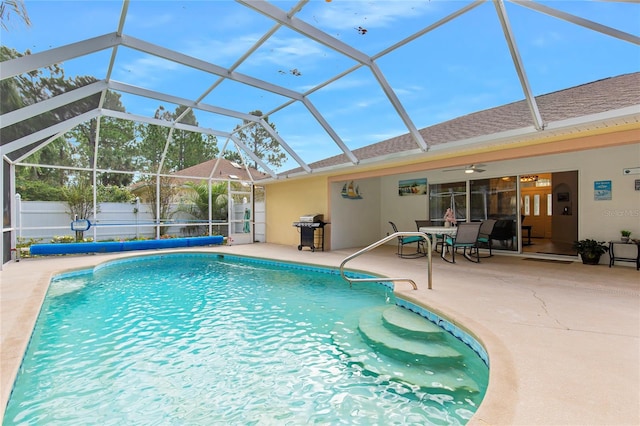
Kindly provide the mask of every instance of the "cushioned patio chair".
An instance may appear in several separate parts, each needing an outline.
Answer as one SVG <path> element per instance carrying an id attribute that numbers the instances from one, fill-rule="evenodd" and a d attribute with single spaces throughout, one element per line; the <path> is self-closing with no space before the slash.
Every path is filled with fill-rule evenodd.
<path id="1" fill-rule="evenodd" d="M 463 222 L 458 224 L 456 236 L 452 236 L 444 235 L 444 242 L 441 254 L 442 259 L 450 263 L 455 263 L 455 256 L 456 252 L 459 248 L 463 249 L 463 256 L 468 260 L 479 264 L 480 260 L 477 242 L 479 235 L 481 223 L 479 222 Z M 446 254 L 450 252 L 451 254 L 451 260 L 447 259 Z M 472 257 L 475 252 L 475 259 Z"/>
<path id="2" fill-rule="evenodd" d="M 515 234 L 515 221 L 508 219 L 498 219 L 495 224 L 493 229 L 492 236 L 492 240 L 500 242 L 502 247 L 509 248 L 513 248 L 513 241 Z"/>
<path id="3" fill-rule="evenodd" d="M 424 256 L 426 255 L 426 251 L 424 248 L 424 241 L 423 237 L 417 236 L 405 236 L 407 237 L 398 236 L 398 242 L 397 255 L 402 258 L 414 258 Z M 407 253 L 404 250 L 404 246 L 416 244 L 416 251 Z M 389 224 L 392 226 L 394 233 L 399 232 L 396 225 L 393 222 L 389 221 Z"/>
<path id="4" fill-rule="evenodd" d="M 489 257 L 493 256 L 492 251 L 492 234 L 497 220 L 493 219 L 488 219 L 481 222 L 481 224 L 478 239 L 478 249 L 488 249 L 489 251 L 488 256 L 479 256 L 482 257 Z"/>

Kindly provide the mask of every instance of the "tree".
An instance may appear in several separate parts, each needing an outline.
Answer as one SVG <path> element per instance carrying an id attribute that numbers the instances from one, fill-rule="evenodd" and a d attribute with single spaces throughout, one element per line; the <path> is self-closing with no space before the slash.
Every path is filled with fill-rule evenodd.
<path id="1" fill-rule="evenodd" d="M 203 183 L 197 184 L 192 182 L 188 182 L 184 185 L 191 190 L 191 197 L 188 202 L 180 206 L 179 210 L 185 212 L 195 219 L 205 221 L 209 221 L 209 185 Z M 211 184 L 211 220 L 221 220 L 226 221 L 228 217 L 228 209 L 227 211 L 228 202 L 227 185 L 223 182 Z M 201 234 L 207 233 L 201 227 L 197 227 Z"/>
<path id="2" fill-rule="evenodd" d="M 188 182 L 184 185 L 192 191 L 192 196 L 188 203 L 181 210 L 186 212 L 196 219 L 209 220 L 209 187 L 206 183 L 198 184 L 192 182 Z M 228 202 L 227 186 L 225 182 L 211 184 L 212 220 L 226 220 L 228 216 L 227 206 Z"/>
<path id="3" fill-rule="evenodd" d="M 72 153 L 73 149 L 69 143 L 63 138 L 59 138 L 35 152 L 25 159 L 25 162 L 35 164 L 42 164 L 42 166 L 22 166 L 16 167 L 16 187 L 26 186 L 30 182 L 36 181 L 55 188 L 60 188 L 66 185 L 68 181 L 69 171 L 59 168 L 46 167 L 50 165 L 69 166 L 73 164 Z"/>
<path id="4" fill-rule="evenodd" d="M 67 212 L 72 220 L 83 219 L 87 219 L 93 216 L 93 187 L 88 177 L 86 176 L 74 176 L 74 182 L 62 189 L 63 196 L 68 208 Z M 83 231 L 76 231 L 76 241 L 83 241 Z M 97 206 L 95 211 L 98 211 Z"/>
<path id="5" fill-rule="evenodd" d="M 157 173 L 162 159 L 162 154 L 168 137 L 169 129 L 165 127 L 143 123 L 140 123 L 137 128 L 137 132 L 140 138 L 139 145 L 139 156 L 137 160 L 138 167 L 138 171 L 151 174 Z"/>
<path id="6" fill-rule="evenodd" d="M 85 167 L 93 167 L 96 156 L 96 144 L 98 157 L 97 167 L 101 169 L 135 171 L 135 160 L 137 156 L 137 146 L 135 142 L 135 126 L 132 121 L 103 116 L 100 120 L 100 131 L 98 136 L 97 130 L 98 120 L 94 119 L 79 125 L 68 132 L 65 136 L 75 141 L 75 152 L 78 159 Z M 128 186 L 133 180 L 133 174 L 113 173 L 104 172 L 99 175 L 99 182 L 103 185 Z M 125 109 L 120 100 L 120 94 L 107 90 L 103 107 L 116 111 L 125 112 Z M 77 77 L 75 83 L 79 86 L 96 79 L 89 77 Z"/>
<path id="7" fill-rule="evenodd" d="M 32 25 L 31 24 L 26 8 L 22 0 L 2 0 L 0 3 L 0 23 L 3 29 L 9 31 L 8 24 L 9 20 L 12 13 L 16 15 L 28 26 Z"/>
<path id="8" fill-rule="evenodd" d="M 172 214 L 170 210 L 171 205 L 177 192 L 177 190 L 172 178 L 164 177 L 159 177 L 160 181 L 160 187 L 158 192 L 155 179 L 153 179 L 146 181 L 142 184 L 140 192 L 143 197 L 150 205 L 154 219 L 159 222 L 171 218 Z M 160 235 L 166 235 L 167 227 L 160 227 Z"/>
<path id="9" fill-rule="evenodd" d="M 97 196 L 98 202 L 117 202 L 122 203 L 131 202 L 135 200 L 135 195 L 131 193 L 129 189 L 113 185 L 98 185 L 97 190 Z"/>
<path id="10" fill-rule="evenodd" d="M 56 65 L 47 67 L 6 79 L 1 81 L 0 113 L 4 114 L 36 103 L 50 98 L 84 84 L 88 84 L 87 79 L 76 81 L 65 80 L 63 69 Z M 2 137 L 3 143 L 9 142 L 38 131 L 80 114 L 96 106 L 100 95 L 88 97 L 72 103 L 26 119 L 2 129 Z M 59 138 L 37 150 L 23 161 L 30 163 L 47 165 L 70 166 L 74 165 L 72 145 L 65 138 Z M 67 184 L 68 171 L 62 169 L 34 166 L 17 168 L 16 185 L 23 188 L 28 187 L 28 181 L 37 180 L 44 183 L 40 188 L 41 191 L 46 185 L 61 187 Z M 4 46 L 0 46 L 0 60 L 4 61 L 25 56 L 31 54 L 28 50 L 23 54 Z M 25 154 L 42 142 L 38 142 L 23 149 Z M 58 197 L 54 192 L 51 197 Z"/>
<path id="11" fill-rule="evenodd" d="M 168 150 L 169 169 L 172 171 L 178 171 L 201 163 L 208 160 L 215 158 L 219 151 L 215 136 L 197 133 L 181 130 L 174 130 L 172 137 L 172 142 Z M 195 126 L 199 125 L 192 109 L 187 110 L 185 106 L 178 106 L 173 116 L 174 121 L 183 114 L 185 116 L 180 119 L 180 123 L 187 124 Z"/>
<path id="12" fill-rule="evenodd" d="M 215 136 L 174 129 L 171 135 L 171 141 L 167 150 L 162 169 L 162 173 L 170 173 L 190 167 L 211 159 L 215 158 L 219 151 Z M 152 173 L 157 173 L 170 132 L 168 127 L 143 124 L 139 127 L 140 139 L 140 164 L 142 170 Z M 183 106 L 178 106 L 173 113 L 161 106 L 155 112 L 154 118 L 172 122 L 176 121 L 187 109 Z M 195 126 L 199 125 L 193 111 L 189 110 L 180 120 L 181 123 Z"/>
<path id="13" fill-rule="evenodd" d="M 0 80 L 0 92 L 3 96 L 0 96 L 0 113 L 3 114 L 16 110 L 24 106 L 24 103 L 20 94 L 17 78 L 7 78 L 9 79 Z M 4 46 L 0 46 L 0 61 L 2 62 L 22 56 L 18 52 L 13 49 L 10 49 Z"/>
<path id="14" fill-rule="evenodd" d="M 243 125 L 247 125 L 246 127 L 236 126 L 237 136 L 255 155 L 266 163 L 278 168 L 282 166 L 286 156 L 277 140 L 273 138 L 261 124 L 243 120 Z M 269 122 L 268 116 L 264 116 L 264 121 L 275 131 L 275 124 Z M 249 113 L 255 116 L 262 117 L 263 115 L 261 111 L 257 110 Z M 258 169 L 258 163 L 254 161 L 251 167 Z"/>
<path id="15" fill-rule="evenodd" d="M 6 79 L 1 82 L 2 95 L 0 105 L 2 114 L 10 112 L 39 102 L 50 98 L 64 91 L 58 88 L 58 83 L 64 80 L 64 73 L 58 65 L 54 65 L 35 70 Z M 65 117 L 64 112 L 69 108 L 65 106 L 35 116 L 6 127 L 2 130 L 3 143 L 15 140 L 25 135 L 35 132 L 62 121 Z M 0 60 L 4 61 L 30 55 L 29 49 L 23 54 L 4 46 L 0 46 Z"/>
<path id="16" fill-rule="evenodd" d="M 85 219 L 92 216 L 93 208 L 93 192 L 90 185 L 81 183 L 76 183 L 64 188 L 63 189 L 63 195 L 67 204 L 68 208 L 67 212 L 71 218 Z"/>
<path id="17" fill-rule="evenodd" d="M 35 179 L 16 179 L 16 193 L 20 194 L 22 201 L 64 201 L 65 199 L 63 187 L 50 185 L 49 183 Z"/>
<path id="18" fill-rule="evenodd" d="M 224 159 L 241 164 L 244 162 L 243 157 L 236 151 L 232 151 L 228 150 L 224 152 L 223 157 Z"/>

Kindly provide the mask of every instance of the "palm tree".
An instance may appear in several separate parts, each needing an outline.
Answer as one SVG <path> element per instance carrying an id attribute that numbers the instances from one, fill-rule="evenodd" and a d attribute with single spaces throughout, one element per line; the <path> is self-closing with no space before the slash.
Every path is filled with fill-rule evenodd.
<path id="1" fill-rule="evenodd" d="M 187 182 L 185 186 L 192 190 L 192 194 L 187 203 L 180 206 L 179 210 L 188 214 L 195 219 L 205 221 L 209 221 L 209 186 L 205 183 L 199 184 Z M 211 220 L 227 221 L 228 215 L 227 209 L 228 203 L 227 185 L 223 182 L 211 184 Z"/>
<path id="2" fill-rule="evenodd" d="M 0 3 L 0 24 L 2 28 L 8 31 L 8 23 L 11 13 L 15 14 L 28 26 L 32 25 L 31 24 L 26 8 L 22 0 L 2 0 Z"/>

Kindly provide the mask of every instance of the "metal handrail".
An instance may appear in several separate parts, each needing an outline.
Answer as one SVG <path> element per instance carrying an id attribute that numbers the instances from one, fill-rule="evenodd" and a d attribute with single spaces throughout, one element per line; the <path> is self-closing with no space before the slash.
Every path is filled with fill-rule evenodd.
<path id="1" fill-rule="evenodd" d="M 345 258 L 340 265 L 340 273 L 343 279 L 349 282 L 351 287 L 353 282 L 370 282 L 405 281 L 411 283 L 414 290 L 417 290 L 417 285 L 412 279 L 406 278 L 348 278 L 344 273 L 344 267 L 347 262 L 393 239 L 406 236 L 416 236 L 421 237 L 427 242 L 428 284 L 428 289 L 432 289 L 432 245 L 430 238 L 425 234 L 421 232 L 415 232 L 408 231 L 404 232 L 395 232 Z"/>

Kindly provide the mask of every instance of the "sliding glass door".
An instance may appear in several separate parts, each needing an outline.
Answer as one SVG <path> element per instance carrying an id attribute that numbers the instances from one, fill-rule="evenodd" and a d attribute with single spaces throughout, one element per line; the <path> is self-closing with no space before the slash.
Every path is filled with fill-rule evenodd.
<path id="1" fill-rule="evenodd" d="M 442 225 L 444 222 L 444 216 L 447 209 L 451 207 L 457 221 L 466 221 L 467 214 L 466 209 L 467 204 L 466 195 L 466 182 L 453 182 L 455 183 L 433 184 L 429 185 L 429 218 L 433 223 Z"/>
<path id="2" fill-rule="evenodd" d="M 470 203 L 469 209 L 471 221 L 480 221 L 488 219 L 496 219 L 494 248 L 518 251 L 518 234 L 517 230 L 518 222 L 517 181 L 515 176 L 507 176 L 505 177 L 473 180 L 469 181 Z"/>

